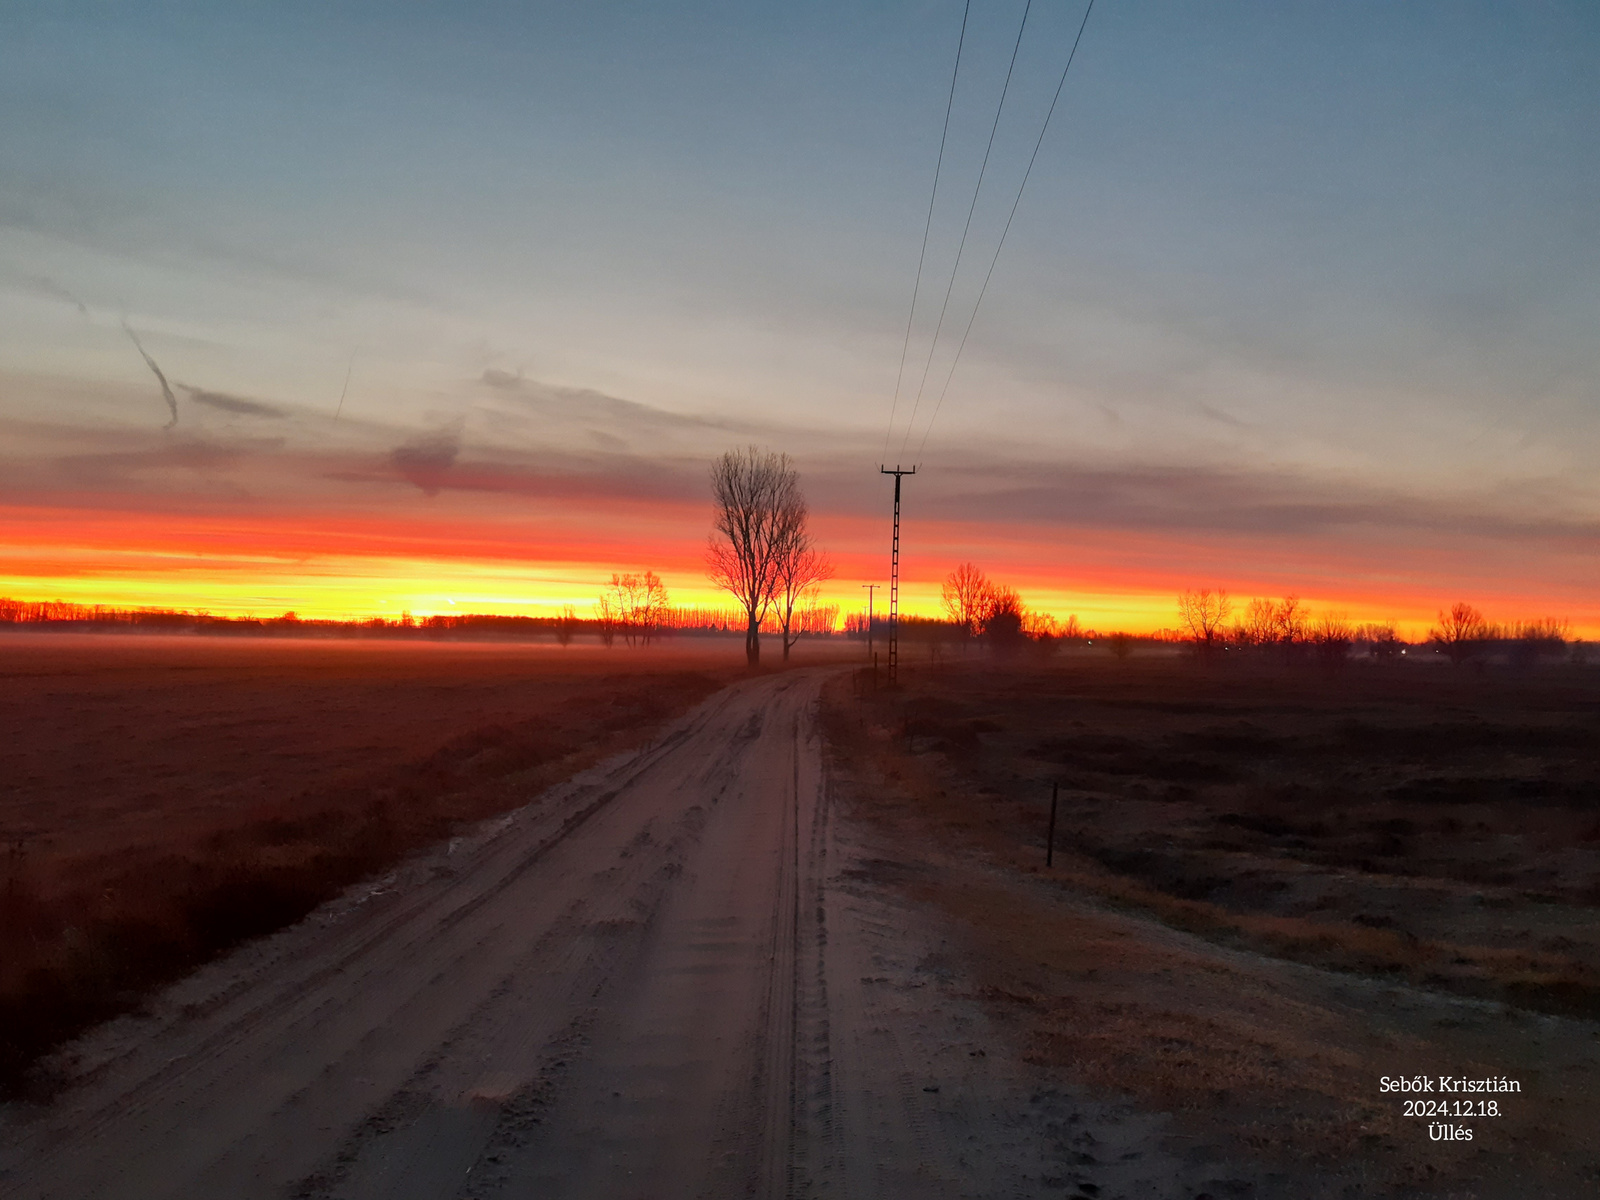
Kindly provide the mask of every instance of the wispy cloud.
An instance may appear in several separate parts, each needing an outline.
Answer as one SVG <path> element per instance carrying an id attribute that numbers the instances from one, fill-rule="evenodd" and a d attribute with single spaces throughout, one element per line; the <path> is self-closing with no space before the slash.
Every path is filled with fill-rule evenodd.
<path id="1" fill-rule="evenodd" d="M 1600 519 L 1558 499 L 1564 493 L 1540 494 L 1526 484 L 1514 495 L 1497 488 L 1447 497 L 1297 472 L 1130 464 L 989 462 L 955 471 L 951 484 L 926 488 L 927 512 L 952 520 L 1026 522 L 1049 525 L 1187 534 L 1258 535 L 1312 539 L 1331 534 L 1429 539 L 1437 536 L 1521 540 L 1600 540 Z"/>
<path id="2" fill-rule="evenodd" d="M 190 385 L 180 383 L 175 386 L 185 391 L 192 402 L 214 409 L 235 414 L 280 419 L 287 416 L 286 411 L 273 405 L 235 395 L 198 388 Z"/>
<path id="3" fill-rule="evenodd" d="M 165 428 L 170 429 L 178 423 L 178 410 L 176 398 L 166 376 L 156 362 L 145 349 L 140 340 L 125 319 L 120 325 L 131 340 L 158 381 L 170 413 L 170 419 Z"/>
<path id="4" fill-rule="evenodd" d="M 526 424 L 544 441 L 577 438 L 589 446 L 597 443 L 620 449 L 624 445 L 657 450 L 668 437 L 678 446 L 719 443 L 728 439 L 764 439 L 780 432 L 779 427 L 767 422 L 727 420 L 677 412 L 593 390 L 548 384 L 492 368 L 485 371 L 477 382 L 494 397 L 485 415 L 503 424 Z M 808 436 L 803 430 L 792 430 L 789 437 Z"/>
<path id="5" fill-rule="evenodd" d="M 1251 427 L 1248 423 L 1207 403 L 1201 402 L 1198 406 L 1201 413 L 1210 419 L 1235 428 L 1246 429 Z"/>
<path id="6" fill-rule="evenodd" d="M 88 307 L 73 293 L 47 276 L 37 275 L 28 277 L 28 282 L 40 291 L 57 299 L 65 301 L 75 307 L 81 316 L 87 320 L 91 317 Z"/>
<path id="7" fill-rule="evenodd" d="M 875 519 L 884 511 L 886 485 L 847 434 L 813 428 L 721 422 L 582 389 L 565 389 L 504 374 L 471 383 L 499 399 L 467 394 L 470 411 L 421 432 L 372 419 L 342 421 L 242 396 L 181 385 L 186 399 L 223 412 L 273 420 L 282 439 L 190 438 L 164 449 L 166 438 L 154 431 L 5 422 L 0 490 L 14 496 L 99 492 L 110 503 L 178 502 L 200 470 L 306 511 L 350 505 L 406 512 L 411 497 L 476 496 L 467 506 L 486 515 L 528 501 L 549 501 L 573 512 L 668 512 L 707 503 L 707 467 L 717 453 L 748 441 L 796 454 L 809 500 L 819 515 Z M 912 488 L 910 515 L 975 529 L 1024 528 L 1043 542 L 1085 531 L 1165 536 L 1199 544 L 1218 539 L 1372 546 L 1374 572 L 1383 568 L 1382 555 L 1467 553 L 1465 547 L 1593 546 L 1600 542 L 1600 493 L 1569 478 L 1457 487 L 1447 494 L 1427 486 L 1286 467 L 1121 461 L 1082 456 L 1052 460 L 1036 449 L 971 439 L 956 464 L 920 474 Z"/>

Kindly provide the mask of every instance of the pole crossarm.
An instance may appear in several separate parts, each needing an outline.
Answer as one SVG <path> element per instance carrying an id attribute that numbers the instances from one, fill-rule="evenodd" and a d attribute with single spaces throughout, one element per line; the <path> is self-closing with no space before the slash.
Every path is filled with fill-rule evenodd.
<path id="1" fill-rule="evenodd" d="M 898 579 L 901 497 L 901 484 L 903 476 L 916 474 L 918 468 L 902 468 L 898 464 L 893 469 L 880 464 L 880 473 L 893 476 L 895 481 L 894 490 L 891 560 L 888 668 L 887 676 L 889 685 L 894 686 L 897 681 L 898 649 Z"/>

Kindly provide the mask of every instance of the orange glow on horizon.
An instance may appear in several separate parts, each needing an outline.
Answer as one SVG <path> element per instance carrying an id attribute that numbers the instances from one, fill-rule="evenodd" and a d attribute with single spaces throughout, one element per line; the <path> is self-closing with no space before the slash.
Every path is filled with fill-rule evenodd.
<path id="1" fill-rule="evenodd" d="M 674 605 L 730 609 L 732 599 L 712 586 L 701 568 L 708 509 L 704 504 L 659 504 L 642 519 L 586 510 L 548 511 L 535 520 L 454 519 L 446 513 L 402 521 L 363 513 L 224 516 L 33 507 L 0 507 L 0 594 L 23 600 L 209 611 L 216 614 L 342 619 L 444 613 L 555 615 L 568 603 L 585 617 L 612 572 L 653 569 L 665 579 Z M 903 546 L 902 611 L 908 615 L 942 616 L 939 591 L 943 576 L 960 562 L 972 560 L 993 579 L 1017 588 L 1029 606 L 1092 629 L 1147 633 L 1176 625 L 1175 593 L 1188 586 L 1222 586 L 1242 604 L 1254 595 L 1298 594 L 1313 611 L 1338 611 L 1354 622 L 1396 620 L 1403 636 L 1422 638 L 1439 607 L 1466 598 L 1496 621 L 1566 616 L 1578 637 L 1600 634 L 1600 615 L 1574 593 L 1563 597 L 1525 593 L 1482 575 L 1446 590 L 1431 583 L 1447 566 L 1415 555 L 1412 572 L 1374 581 L 1361 547 L 1266 547 L 1257 539 L 1195 541 L 1099 530 L 1041 531 L 908 521 Z M 866 610 L 865 582 L 888 583 L 885 521 L 819 514 L 818 539 L 831 550 L 839 572 L 822 590 L 843 614 Z"/>

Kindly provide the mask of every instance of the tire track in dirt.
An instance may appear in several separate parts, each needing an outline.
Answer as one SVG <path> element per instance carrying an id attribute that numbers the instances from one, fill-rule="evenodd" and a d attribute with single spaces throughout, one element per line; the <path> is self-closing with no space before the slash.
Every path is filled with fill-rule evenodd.
<path id="1" fill-rule="evenodd" d="M 309 1200 L 486 1199 L 511 1196 L 857 1198 L 1030 1195 L 1061 1170 L 1047 1122 L 1079 1121 L 1084 1135 L 1102 1127 L 1061 1100 L 1029 1101 L 1027 1076 L 1006 1062 L 976 1000 L 933 967 L 942 935 L 872 878 L 868 842 L 836 818 L 816 720 L 821 673 L 797 672 L 748 681 L 711 698 L 648 751 L 591 769 L 527 807 L 418 858 L 291 928 L 211 965 L 157 999 L 149 1016 L 112 1023 L 75 1046 L 66 1088 L 51 1105 L 0 1109 L 0 1191 L 19 1200 L 299 1197 Z"/>
<path id="2" fill-rule="evenodd" d="M 296 927 L 214 964 L 158 1001 L 155 1020 L 116 1022 L 75 1048 L 84 1066 L 75 1085 L 45 1112 L 11 1105 L 0 1124 L 0 1183 L 22 1195 L 194 1195 L 201 1177 L 221 1185 L 233 1163 L 242 1177 L 221 1190 L 233 1195 L 276 1195 L 317 1173 L 316 1155 L 337 1159 L 341 1131 L 358 1128 L 451 1042 L 452 1030 L 501 979 L 506 957 L 543 932 L 521 973 L 547 978 L 559 963 L 553 945 L 569 958 L 580 945 L 560 920 L 560 881 L 580 905 L 628 894 L 591 881 L 581 868 L 590 854 L 608 864 L 615 852 L 589 845 L 574 853 L 569 843 L 591 841 L 589 826 L 643 778 L 664 773 L 682 785 L 669 799 L 693 799 L 717 782 L 717 755 L 682 748 L 697 738 L 715 747 L 725 720 L 747 720 L 751 706 L 737 689 L 713 699 L 647 752 L 586 773 L 545 797 L 542 804 L 491 824 L 459 855 L 448 849 L 424 856 L 375 886 L 360 889 Z M 676 865 L 677 843 L 640 857 L 646 874 Z M 588 946 L 591 974 L 603 980 L 620 949 L 599 955 Z M 600 834 L 601 842 L 637 832 L 637 814 Z M 542 912 L 527 914 L 517 902 L 527 892 Z M 634 901 L 647 915 L 653 901 L 645 896 Z M 200 1129 L 183 1114 L 201 1109 Z M 628 917 L 616 903 L 610 919 Z"/>

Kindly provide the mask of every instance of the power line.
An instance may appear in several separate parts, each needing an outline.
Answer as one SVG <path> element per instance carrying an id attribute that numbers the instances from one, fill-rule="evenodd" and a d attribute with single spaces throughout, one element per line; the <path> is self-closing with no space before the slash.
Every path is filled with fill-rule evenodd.
<path id="1" fill-rule="evenodd" d="M 1040 149 L 1086 26 L 1094 1 L 1090 0 L 1087 7 L 1032 154 L 1018 190 L 983 283 L 937 402 L 919 447 L 919 459 L 939 412 L 965 345 L 988 287 L 989 283 Z M 908 424 L 907 443 L 911 431 Z"/>
<path id="2" fill-rule="evenodd" d="M 903 346 L 883 451 L 885 457 L 892 433 L 910 340 L 935 205 L 953 104 L 953 100 L 964 43 L 964 37 L 970 11 L 971 0 L 966 0 L 948 98 L 937 164 L 921 248 Z"/>
<path id="3" fill-rule="evenodd" d="M 902 448 L 904 453 L 927 380 L 950 300 L 956 278 L 995 138 L 1031 7 L 1032 0 L 1028 0 L 1025 8 L 983 159 L 966 220 L 941 311 L 927 357 Z"/>

